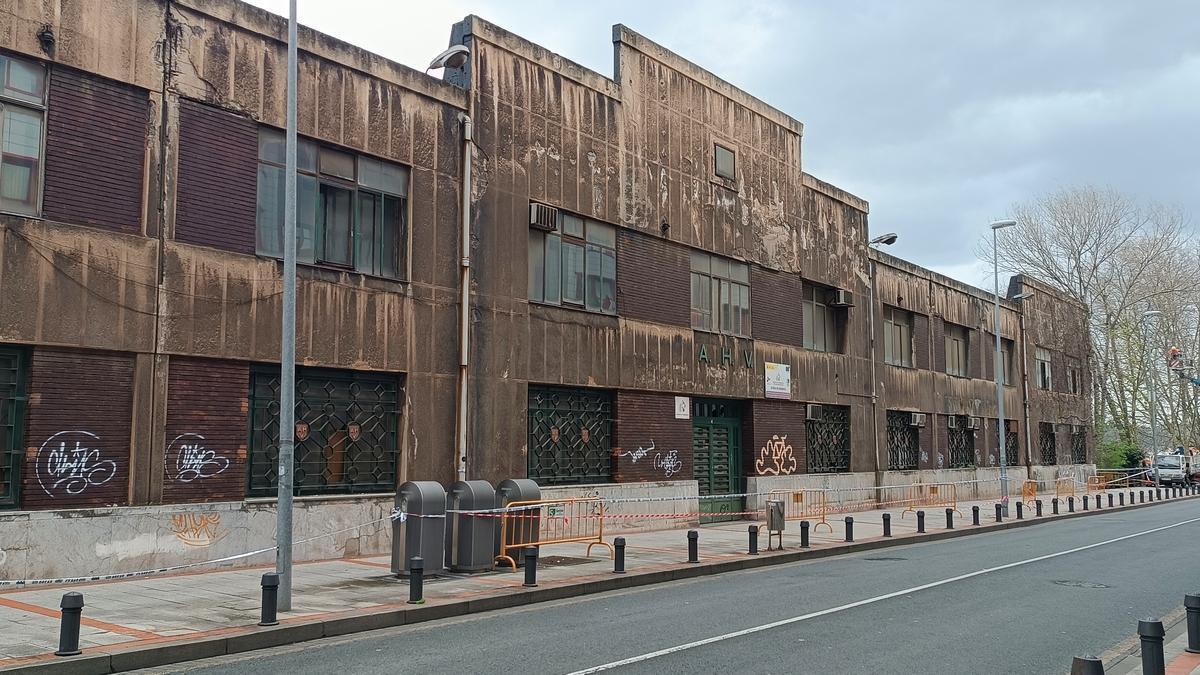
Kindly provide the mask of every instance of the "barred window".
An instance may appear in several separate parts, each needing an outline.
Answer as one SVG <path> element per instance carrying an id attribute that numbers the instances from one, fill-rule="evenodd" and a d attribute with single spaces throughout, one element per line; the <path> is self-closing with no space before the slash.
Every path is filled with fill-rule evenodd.
<path id="1" fill-rule="evenodd" d="M 9 347 L 0 347 L 0 509 L 16 507 L 19 501 L 20 472 L 24 434 L 24 415 L 27 399 L 27 388 L 28 372 L 26 351 Z"/>
<path id="2" fill-rule="evenodd" d="M 530 386 L 528 396 L 528 477 L 543 485 L 603 483 L 611 481 L 611 434 L 613 414 L 613 403 L 611 392 L 593 390 Z"/>
<path id="3" fill-rule="evenodd" d="M 975 430 L 970 428 L 972 418 L 968 416 L 955 415 L 947 417 L 948 431 L 948 468 L 967 468 L 975 465 Z"/>
<path id="4" fill-rule="evenodd" d="M 1046 465 L 1053 465 L 1057 464 L 1057 455 L 1055 429 L 1052 423 L 1043 422 L 1039 424 L 1039 443 L 1041 459 L 1041 464 Z"/>
<path id="5" fill-rule="evenodd" d="M 809 418 L 805 421 L 807 441 L 809 470 L 813 473 L 823 473 L 846 472 L 850 470 L 851 443 L 850 430 L 850 408 L 843 406 L 822 405 L 820 418 Z"/>
<path id="6" fill-rule="evenodd" d="M 355 371 L 298 368 L 296 372 L 295 414 L 294 491 L 295 495 L 391 492 L 396 489 L 401 390 L 399 376 Z M 260 366 L 251 371 L 249 463 L 249 495 L 267 496 L 276 494 L 278 470 L 280 372 L 278 366 Z"/>
<path id="7" fill-rule="evenodd" d="M 1087 464 L 1087 452 L 1086 433 L 1083 427 L 1078 427 L 1072 434 L 1072 463 L 1077 464 Z"/>
<path id="8" fill-rule="evenodd" d="M 1013 420 L 1005 420 L 1006 453 L 1005 458 L 1007 466 L 1014 466 L 1018 464 L 1019 446 L 1019 439 L 1016 422 Z"/>
<path id="9" fill-rule="evenodd" d="M 888 470 L 914 470 L 918 468 L 919 448 L 919 427 L 913 424 L 914 414 L 910 412 L 889 410 L 887 414 L 887 426 Z"/>

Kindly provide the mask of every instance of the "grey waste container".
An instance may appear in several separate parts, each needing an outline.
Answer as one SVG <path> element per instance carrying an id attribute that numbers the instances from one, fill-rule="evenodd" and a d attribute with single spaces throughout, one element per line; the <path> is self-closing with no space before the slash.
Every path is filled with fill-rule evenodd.
<path id="1" fill-rule="evenodd" d="M 540 488 L 536 482 L 530 479 L 507 479 L 502 481 L 497 485 L 496 494 L 497 507 L 503 507 L 513 502 L 520 501 L 528 501 L 541 499 Z M 498 522 L 495 529 L 494 540 L 494 547 L 495 555 L 499 555 L 501 544 L 500 540 L 502 529 Z M 510 554 L 520 567 L 523 563 L 523 549 L 510 553 Z M 523 528 L 527 530 L 531 528 L 533 532 L 537 532 L 536 524 L 530 521 L 522 520 Z M 531 511 L 531 515 L 538 515 L 539 511 Z M 513 536 L 509 535 L 509 543 L 513 543 Z"/>
<path id="2" fill-rule="evenodd" d="M 465 516 L 453 511 L 492 509 L 496 506 L 497 493 L 491 484 L 483 480 L 454 482 L 449 491 L 446 524 L 446 563 L 450 570 L 456 572 L 471 572 L 491 569 L 494 557 L 493 550 L 497 518 L 493 516 Z"/>
<path id="3" fill-rule="evenodd" d="M 395 503 L 397 508 L 409 517 L 393 519 L 392 542 L 392 572 L 399 575 L 408 575 L 410 558 L 418 555 L 423 558 L 425 574 L 438 573 L 444 569 L 444 545 L 446 494 L 441 485 L 434 481 L 409 481 L 400 486 Z M 434 515 L 443 517 L 411 517 L 418 515 Z"/>

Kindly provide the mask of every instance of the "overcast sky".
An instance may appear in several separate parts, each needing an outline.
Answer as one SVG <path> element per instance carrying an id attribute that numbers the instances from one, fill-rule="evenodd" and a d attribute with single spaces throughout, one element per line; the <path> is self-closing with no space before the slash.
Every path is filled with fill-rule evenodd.
<path id="1" fill-rule="evenodd" d="M 973 245 L 991 220 L 1006 216 L 1011 205 L 1062 186 L 1085 183 L 1108 185 L 1137 197 L 1181 206 L 1196 225 L 1200 210 L 1200 0 L 1018 0 L 975 2 L 936 0 L 817 2 L 699 0 L 685 3 L 612 0 L 604 3 L 498 0 L 360 0 L 299 0 L 299 22 L 420 70 L 447 45 L 451 23 L 474 13 L 605 75 L 612 77 L 611 25 L 621 22 L 805 123 L 804 170 L 869 200 L 871 232 L 897 231 L 902 236 L 889 252 L 972 284 L 991 286 L 990 269 L 974 260 Z M 288 0 L 251 0 L 254 4 L 286 16 Z"/>

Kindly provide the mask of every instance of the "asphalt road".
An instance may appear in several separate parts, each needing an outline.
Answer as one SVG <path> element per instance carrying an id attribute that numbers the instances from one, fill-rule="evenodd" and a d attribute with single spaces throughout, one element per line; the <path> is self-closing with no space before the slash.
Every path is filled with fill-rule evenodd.
<path id="1" fill-rule="evenodd" d="M 1106 652 L 1132 635 L 1139 617 L 1167 615 L 1179 607 L 1185 592 L 1200 587 L 1200 502 L 1189 501 L 1005 531 L 628 590 L 183 664 L 153 672 L 226 673 L 432 673 L 465 672 L 568 673 L 631 659 L 611 670 L 620 673 L 750 672 L 755 673 L 1066 673 L 1075 654 Z"/>

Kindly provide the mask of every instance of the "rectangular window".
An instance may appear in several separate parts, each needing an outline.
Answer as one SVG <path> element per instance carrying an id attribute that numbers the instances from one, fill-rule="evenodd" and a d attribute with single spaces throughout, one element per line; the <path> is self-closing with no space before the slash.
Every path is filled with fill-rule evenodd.
<path id="1" fill-rule="evenodd" d="M 1039 425 L 1039 444 L 1041 460 L 1041 465 L 1057 465 L 1057 454 L 1055 428 L 1053 423 L 1041 422 Z"/>
<path id="2" fill-rule="evenodd" d="M 885 306 L 883 310 L 884 329 L 883 333 L 884 351 L 884 361 L 889 364 L 906 367 L 913 367 L 913 327 L 914 323 L 912 313 L 895 307 Z"/>
<path id="3" fill-rule="evenodd" d="M 808 465 L 810 473 L 829 473 L 848 472 L 850 468 L 850 450 L 851 446 L 850 423 L 850 408 L 845 406 L 822 405 L 820 418 L 807 418 L 805 422 L 806 437 L 808 452 Z"/>
<path id="4" fill-rule="evenodd" d="M 1035 351 L 1035 368 L 1036 384 L 1038 389 L 1047 390 L 1052 390 L 1051 355 L 1049 351 L 1038 346 Z"/>
<path id="5" fill-rule="evenodd" d="M 571 389 L 530 385 L 528 393 L 528 477 L 543 485 L 586 484 L 611 482 L 613 400 L 611 392 L 585 389 Z"/>
<path id="6" fill-rule="evenodd" d="M 1016 428 L 1016 422 L 1013 420 L 1005 420 L 1005 442 L 1006 450 L 1005 461 L 1009 467 L 1018 465 L 1019 443 L 1019 437 Z"/>
<path id="7" fill-rule="evenodd" d="M 616 227 L 560 211 L 556 233 L 530 229 L 529 234 L 529 260 L 528 299 L 535 302 L 566 305 L 601 313 L 616 314 Z"/>
<path id="8" fill-rule="evenodd" d="M 394 492 L 397 484 L 397 459 L 399 447 L 401 385 L 400 376 L 356 371 L 297 368 L 295 390 L 295 467 L 293 475 L 296 495 Z M 270 496 L 276 494 L 279 433 L 278 405 L 280 385 L 278 366 L 260 366 L 251 370 L 249 462 L 249 495 Z"/>
<path id="9" fill-rule="evenodd" d="M 840 353 L 842 351 L 841 338 L 844 313 L 834 307 L 830 307 L 826 302 L 831 288 L 805 283 L 802 290 L 803 347 L 815 351 Z"/>
<path id="10" fill-rule="evenodd" d="M 913 423 L 914 419 L 914 413 L 906 411 L 887 410 L 886 425 L 889 470 L 914 470 L 918 469 L 919 445 L 919 427 Z"/>
<path id="11" fill-rule="evenodd" d="M 749 337 L 750 333 L 750 291 L 748 266 L 744 263 L 694 250 L 691 254 L 691 323 L 694 329 Z"/>
<path id="12" fill-rule="evenodd" d="M 404 278 L 407 266 L 407 202 L 410 171 L 405 167 L 320 146 L 306 139 L 297 139 L 297 261 L 303 263 L 337 266 L 376 276 L 398 279 Z M 285 139 L 278 131 L 264 128 L 259 131 L 259 161 L 257 203 L 257 251 L 260 255 L 279 258 L 283 257 L 283 233 L 285 178 Z"/>
<path id="13" fill-rule="evenodd" d="M 1013 385 L 1013 341 L 1001 338 L 1001 358 L 1000 381 L 1005 385 Z"/>
<path id="14" fill-rule="evenodd" d="M 1087 464 L 1087 452 L 1086 433 L 1084 427 L 1078 426 L 1072 431 L 1072 448 L 1071 452 L 1073 464 Z"/>
<path id="15" fill-rule="evenodd" d="M 1081 371 L 1079 362 L 1073 359 L 1068 359 L 1066 366 L 1066 379 L 1067 393 L 1075 395 L 1081 394 Z"/>
<path id="16" fill-rule="evenodd" d="M 20 472 L 23 455 L 25 411 L 28 399 L 27 390 L 28 368 L 25 350 L 8 347 L 0 347 L 0 509 L 17 507 L 19 502 Z"/>
<path id="17" fill-rule="evenodd" d="M 714 170 L 717 176 L 730 180 L 736 180 L 736 155 L 734 150 L 720 144 L 714 144 Z"/>
<path id="18" fill-rule="evenodd" d="M 976 461 L 975 454 L 975 431 L 971 426 L 971 416 L 948 416 L 948 468 L 965 468 L 974 466 Z"/>
<path id="19" fill-rule="evenodd" d="M 39 63 L 0 54 L 0 211 L 25 215 L 37 215 L 40 202 L 43 163 L 42 154 L 45 112 L 46 68 Z"/>
<path id="20" fill-rule="evenodd" d="M 945 327 L 945 339 L 946 373 L 955 376 L 968 377 L 968 344 L 967 329 L 961 326 L 947 323 Z"/>

